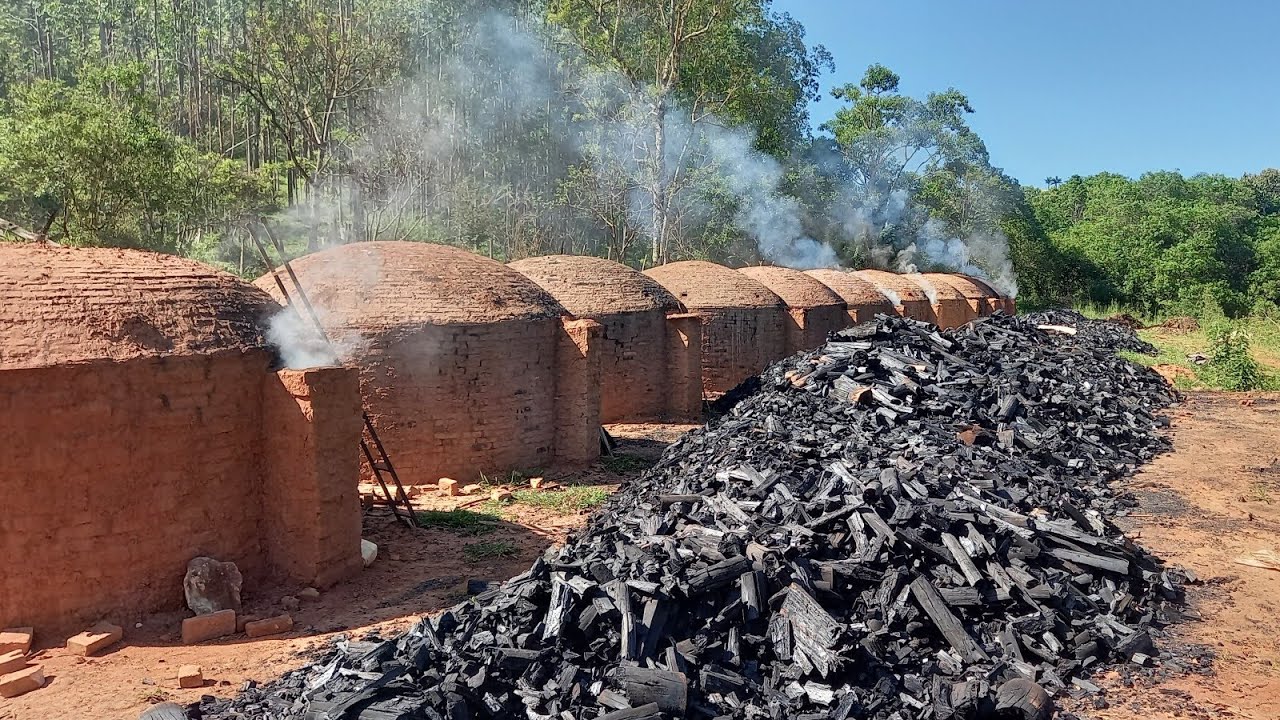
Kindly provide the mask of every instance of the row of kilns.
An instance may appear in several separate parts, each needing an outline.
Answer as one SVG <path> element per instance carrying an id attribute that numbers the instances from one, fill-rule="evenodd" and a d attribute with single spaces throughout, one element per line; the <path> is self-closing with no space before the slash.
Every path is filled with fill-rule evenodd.
<path id="1" fill-rule="evenodd" d="M 248 577 L 282 577 L 322 587 L 360 568 L 359 441 L 364 406 L 406 484 L 589 462 L 598 455 L 601 422 L 698 419 L 704 394 L 721 393 L 790 352 L 819 345 L 827 333 L 882 312 L 899 312 L 948 325 L 1012 306 L 975 279 L 958 276 L 749 268 L 739 271 L 704 262 L 673 263 L 641 273 L 609 260 L 561 256 L 523 260 L 510 267 L 456 248 L 419 243 L 371 242 L 330 248 L 299 259 L 292 265 L 346 366 L 282 370 L 280 358 L 316 345 L 305 321 L 282 309 L 283 295 L 270 275 L 253 285 L 190 260 L 147 252 L 0 244 L 0 432 L 8 441 L 0 452 L 0 556 L 23 559 L 0 577 L 0 626 L 64 627 L 112 613 L 141 613 L 174 606 L 186 561 L 198 553 L 236 562 Z M 58 478 L 56 501 L 34 478 Z M 323 360 L 291 362 L 306 368 Z"/>

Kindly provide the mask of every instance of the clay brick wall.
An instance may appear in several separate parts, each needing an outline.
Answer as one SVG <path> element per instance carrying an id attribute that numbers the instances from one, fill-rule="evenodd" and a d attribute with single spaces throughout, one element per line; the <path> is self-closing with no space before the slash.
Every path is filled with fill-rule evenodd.
<path id="1" fill-rule="evenodd" d="M 481 472 L 550 467 L 555 461 L 556 348 L 563 331 L 559 318 L 539 318 L 475 324 L 421 325 L 409 331 L 388 332 L 372 336 L 359 355 L 363 401 L 404 484 L 433 483 L 442 476 L 471 481 Z"/>
<path id="2" fill-rule="evenodd" d="M 107 613 L 124 623 L 151 609 L 181 607 L 185 565 L 196 554 L 235 561 L 247 578 L 260 577 L 267 567 L 259 542 L 261 518 L 257 483 L 262 379 L 269 361 L 266 351 L 231 351 L 214 355 L 137 359 L 119 363 L 96 363 L 0 371 L 0 499 L 0 556 L 6 559 L 0 578 L 0 627 L 33 625 L 50 632 L 77 629 Z"/>
<path id="3" fill-rule="evenodd" d="M 672 313 L 667 316 L 667 350 L 666 354 L 668 389 L 665 419 L 674 422 L 700 422 L 702 415 L 702 369 L 701 362 L 702 332 L 701 317 L 695 313 Z"/>
<path id="4" fill-rule="evenodd" d="M 350 368 L 321 368 L 305 370 L 285 370 L 265 376 L 262 386 L 262 547 L 275 574 L 322 589 L 359 572 L 362 566 L 360 551 L 362 510 L 357 485 L 360 466 L 359 444 L 363 427 L 358 373 Z"/>
<path id="5" fill-rule="evenodd" d="M 556 348 L 554 463 L 558 465 L 577 466 L 588 464 L 599 457 L 600 447 L 601 376 L 599 346 L 603 327 L 595 320 L 565 320 Z"/>
<path id="6" fill-rule="evenodd" d="M 603 328 L 600 343 L 601 421 L 605 423 L 646 421 L 659 419 L 665 414 L 669 389 L 667 374 L 667 316 L 662 309 L 648 311 L 619 313 L 596 317 Z"/>
<path id="7" fill-rule="evenodd" d="M 808 308 L 787 308 L 787 352 L 792 354 L 818 347 L 824 344 L 829 333 L 851 326 L 851 315 L 845 305 L 828 305 Z"/>
<path id="8" fill-rule="evenodd" d="M 704 394 L 722 393 L 730 390 L 746 378 L 758 373 L 771 363 L 786 356 L 787 341 L 786 328 L 788 321 L 785 309 L 781 307 L 742 307 L 738 308 L 700 308 L 698 312 L 702 317 L 702 365 Z"/>

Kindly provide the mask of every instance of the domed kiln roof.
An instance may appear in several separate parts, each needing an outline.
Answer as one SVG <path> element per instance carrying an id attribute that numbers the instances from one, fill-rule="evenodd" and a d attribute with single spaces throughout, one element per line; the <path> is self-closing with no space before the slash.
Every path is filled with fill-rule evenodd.
<path id="1" fill-rule="evenodd" d="M 589 256 L 555 255 L 523 259 L 508 265 L 543 288 L 561 303 L 569 312 L 583 317 L 655 310 L 679 312 L 683 310 L 681 303 L 658 282 L 640 272 L 615 261 Z"/>
<path id="2" fill-rule="evenodd" d="M 138 250 L 58 247 L 40 244 L 0 244 L 0 368 L 40 367 L 105 360 L 122 361 L 146 357 L 199 354 L 266 347 L 260 323 L 278 308 L 265 293 L 235 277 L 186 258 Z"/>
<path id="3" fill-rule="evenodd" d="M 866 269 L 855 271 L 855 274 L 873 284 L 888 296 L 891 292 L 899 297 L 895 304 L 900 304 L 908 302 L 929 302 L 929 298 L 921 287 L 904 276 L 881 270 Z"/>
<path id="4" fill-rule="evenodd" d="M 740 272 L 757 281 L 782 298 L 788 307 L 802 309 L 832 306 L 844 306 L 845 302 L 831 289 L 815 278 L 795 269 L 777 266 L 752 266 L 738 269 Z"/>
<path id="5" fill-rule="evenodd" d="M 961 274 L 945 273 L 926 273 L 922 276 L 938 285 L 946 285 L 952 287 L 966 299 L 980 300 L 1000 296 L 997 292 L 980 281 Z"/>
<path id="6" fill-rule="evenodd" d="M 835 292 L 850 306 L 857 306 L 880 305 L 888 306 L 892 304 L 887 297 L 872 283 L 849 271 L 826 269 L 814 269 L 805 273 L 817 279 Z"/>
<path id="7" fill-rule="evenodd" d="M 354 243 L 328 248 L 290 262 L 308 298 L 329 325 L 363 329 L 376 329 L 425 324 L 479 324 L 520 319 L 558 317 L 568 313 L 554 298 L 528 278 L 505 265 L 458 248 L 428 243 L 379 241 Z M 278 298 L 279 292 L 269 272 L 254 283 Z M 282 275 L 286 289 L 293 293 L 289 279 Z"/>
<path id="8" fill-rule="evenodd" d="M 912 273 L 900 276 L 914 283 L 922 289 L 932 302 L 937 303 L 947 301 L 966 302 L 965 296 L 951 284 L 945 281 L 939 281 L 936 277 L 930 277 L 931 274 Z"/>
<path id="9" fill-rule="evenodd" d="M 651 268 L 643 273 L 659 282 L 689 309 L 709 308 L 784 307 L 782 299 L 762 284 L 741 273 L 721 265 L 704 261 L 681 261 Z"/>

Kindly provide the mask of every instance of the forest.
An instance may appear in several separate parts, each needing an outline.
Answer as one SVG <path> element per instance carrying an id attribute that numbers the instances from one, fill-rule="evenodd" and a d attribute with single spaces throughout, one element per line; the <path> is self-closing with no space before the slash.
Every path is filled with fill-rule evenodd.
<path id="1" fill-rule="evenodd" d="M 382 238 L 457 244 L 503 261 L 548 253 L 597 254 L 641 267 L 702 257 L 726 263 L 959 270 L 983 275 L 1030 307 L 1069 304 L 1112 306 L 1148 316 L 1273 313 L 1280 296 L 1280 170 L 1264 169 L 1238 178 L 1154 170 L 1135 179 L 1113 174 L 1044 179 L 1044 187 L 1023 186 L 1000 169 L 968 122 L 975 109 L 960 88 L 940 88 L 920 98 L 904 94 L 891 67 L 836 68 L 827 50 L 806 42 L 805 27 L 764 0 L 151 0 L 10 0 L 0 14 L 0 236 L 10 240 L 38 235 L 63 244 L 138 247 L 191 256 L 250 278 L 265 270 L 250 241 L 252 229 L 267 226 L 296 254 L 336 243 Z M 843 103 L 833 120 L 815 127 L 807 107 L 822 92 Z M 819 78 L 834 71 L 841 83 L 822 88 Z"/>

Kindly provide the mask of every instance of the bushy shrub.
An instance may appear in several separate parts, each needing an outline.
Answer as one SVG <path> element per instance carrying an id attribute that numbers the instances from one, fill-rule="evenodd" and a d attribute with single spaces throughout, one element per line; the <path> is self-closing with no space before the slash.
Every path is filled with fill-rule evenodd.
<path id="1" fill-rule="evenodd" d="M 1213 384 L 1230 391 L 1245 391 L 1259 389 L 1263 384 L 1263 376 L 1259 365 L 1250 353 L 1250 341 L 1247 333 L 1235 323 L 1220 320 L 1209 327 L 1211 359 L 1204 371 Z"/>

